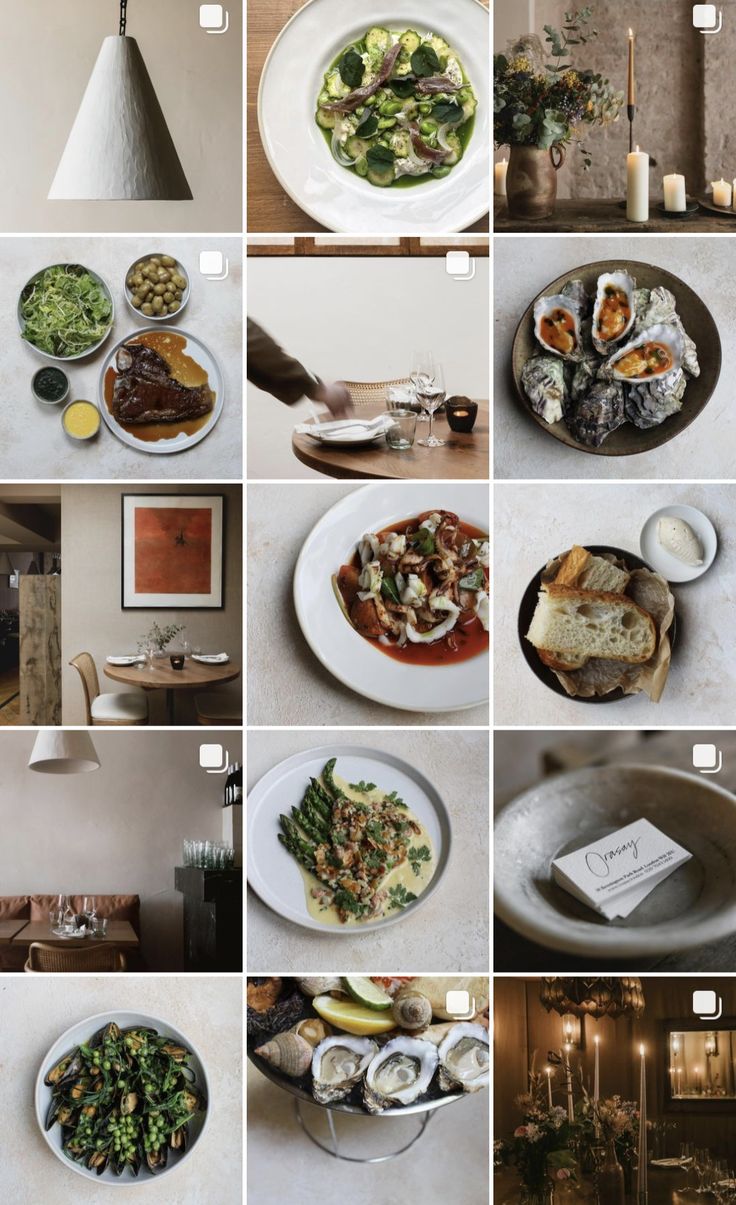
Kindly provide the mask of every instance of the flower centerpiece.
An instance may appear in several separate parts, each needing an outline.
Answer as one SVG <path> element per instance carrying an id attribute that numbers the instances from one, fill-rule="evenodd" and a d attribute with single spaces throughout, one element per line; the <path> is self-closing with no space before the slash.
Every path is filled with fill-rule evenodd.
<path id="1" fill-rule="evenodd" d="M 607 79 L 590 70 L 573 67 L 570 48 L 585 44 L 597 36 L 597 31 L 589 27 L 593 9 L 585 7 L 577 11 L 566 12 L 561 31 L 548 25 L 544 27 L 548 52 L 537 35 L 527 34 L 508 43 L 507 53 L 494 55 L 494 140 L 496 148 L 508 145 L 510 149 L 507 189 L 509 212 L 528 217 L 549 217 L 554 211 L 557 187 L 556 173 L 565 161 L 565 147 L 574 142 L 581 147 L 585 171 L 592 164 L 591 155 L 581 144 L 582 126 L 605 126 L 617 120 L 624 102 L 623 92 L 616 91 Z"/>
<path id="2" fill-rule="evenodd" d="M 630 1195 L 633 1179 L 633 1169 L 637 1154 L 639 1131 L 639 1110 L 637 1102 L 624 1100 L 619 1094 L 596 1102 L 585 1092 L 579 1108 L 581 1141 L 591 1149 L 598 1148 L 596 1167 L 601 1205 L 617 1205 L 618 1200 L 623 1200 L 624 1191 Z"/>
<path id="3" fill-rule="evenodd" d="M 159 656 L 163 656 L 166 649 L 171 642 L 177 635 L 185 630 L 183 625 L 171 624 L 162 627 L 155 621 L 149 630 L 138 642 L 138 651 L 153 649 Z"/>
<path id="4" fill-rule="evenodd" d="M 548 1106 L 543 1076 L 535 1072 L 533 1066 L 529 1076 L 529 1091 L 518 1096 L 515 1102 L 522 1113 L 522 1122 L 514 1131 L 512 1139 L 503 1144 L 503 1155 L 506 1161 L 513 1163 L 518 1170 L 524 1190 L 522 1199 L 530 1205 L 542 1205 L 550 1201 L 556 1184 L 576 1178 L 576 1159 L 571 1147 L 575 1127 L 569 1123 L 566 1109 L 558 1105 Z"/>

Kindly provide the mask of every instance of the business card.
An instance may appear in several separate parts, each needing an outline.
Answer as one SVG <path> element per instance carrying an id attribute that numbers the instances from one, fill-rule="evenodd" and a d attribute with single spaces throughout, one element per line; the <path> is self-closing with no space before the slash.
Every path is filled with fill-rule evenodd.
<path id="1" fill-rule="evenodd" d="M 553 877 L 561 887 L 609 919 L 628 916 L 656 886 L 693 855 L 645 819 L 641 818 L 601 839 L 552 862 Z"/>

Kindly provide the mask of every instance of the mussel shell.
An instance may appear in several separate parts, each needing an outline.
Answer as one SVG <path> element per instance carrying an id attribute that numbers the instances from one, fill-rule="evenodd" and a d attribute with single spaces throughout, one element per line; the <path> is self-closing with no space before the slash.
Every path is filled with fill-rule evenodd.
<path id="1" fill-rule="evenodd" d="M 620 349 L 609 359 L 606 368 L 614 379 L 630 385 L 650 382 L 676 372 L 682 365 L 684 343 L 682 335 L 676 326 L 669 324 L 658 324 L 638 333 L 634 339 Z M 666 372 L 635 377 L 625 376 L 618 371 L 616 365 L 630 352 L 649 342 L 664 344 L 668 349 L 673 362 Z"/>
<path id="2" fill-rule="evenodd" d="M 625 270 L 616 270 L 612 272 L 601 274 L 598 278 L 596 293 L 593 310 L 593 319 L 592 334 L 594 346 L 600 354 L 605 356 L 625 338 L 632 329 L 636 320 L 636 301 L 635 297 L 636 281 Z M 606 288 L 610 285 L 625 292 L 629 302 L 630 316 L 625 326 L 614 339 L 607 340 L 600 339 L 597 333 L 597 326 L 598 316 L 606 295 Z"/>
<path id="3" fill-rule="evenodd" d="M 76 1078 L 83 1065 L 82 1057 L 78 1047 L 74 1051 L 64 1056 L 49 1070 L 44 1078 L 44 1082 L 48 1087 L 58 1086 Z"/>
<path id="4" fill-rule="evenodd" d="M 156 1151 L 151 1150 L 146 1152 L 146 1163 L 149 1170 L 154 1174 L 166 1167 L 168 1155 L 168 1147 L 163 1145 Z"/>
<path id="5" fill-rule="evenodd" d="M 108 1166 L 110 1161 L 110 1151 L 100 1151 L 94 1150 L 88 1157 L 86 1161 L 86 1165 L 89 1170 L 94 1170 L 98 1176 L 102 1175 Z"/>
<path id="6" fill-rule="evenodd" d="M 189 1127 L 188 1123 L 184 1123 L 170 1135 L 169 1145 L 172 1150 L 178 1150 L 184 1153 L 188 1147 L 189 1137 Z"/>

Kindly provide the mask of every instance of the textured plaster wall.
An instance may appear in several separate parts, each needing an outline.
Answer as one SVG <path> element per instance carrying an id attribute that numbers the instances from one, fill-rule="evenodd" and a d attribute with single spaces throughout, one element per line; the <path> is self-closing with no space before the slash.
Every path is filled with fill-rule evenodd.
<path id="1" fill-rule="evenodd" d="M 599 72 L 619 90 L 626 92 L 627 66 L 627 31 L 630 26 L 636 35 L 637 114 L 635 124 L 635 141 L 657 161 L 650 174 L 651 197 L 662 197 L 662 176 L 675 171 L 686 175 L 689 193 L 702 191 L 708 170 L 708 179 L 720 178 L 722 154 L 726 178 L 736 175 L 736 136 L 730 131 L 730 105 L 723 102 L 729 96 L 733 57 L 736 50 L 736 24 L 724 15 L 724 29 L 718 36 L 704 36 L 692 27 L 692 3 L 687 0 L 592 0 L 594 28 L 598 30 L 598 39 L 573 49 L 573 64 Z M 592 152 L 593 166 L 585 173 L 581 154 L 571 146 L 567 164 L 558 175 L 558 192 L 561 197 L 623 197 L 625 185 L 625 162 L 628 149 L 628 124 L 625 107 L 618 121 L 605 129 L 585 127 L 583 145 Z M 544 40 L 544 24 L 562 27 L 564 11 L 583 6 L 569 0 L 536 0 L 534 8 L 534 31 Z M 500 0 L 500 7 L 518 12 L 518 23 L 528 20 L 527 5 L 514 0 Z M 704 126 L 710 130 L 704 154 Z M 727 155 L 729 140 L 734 152 L 732 162 Z"/>

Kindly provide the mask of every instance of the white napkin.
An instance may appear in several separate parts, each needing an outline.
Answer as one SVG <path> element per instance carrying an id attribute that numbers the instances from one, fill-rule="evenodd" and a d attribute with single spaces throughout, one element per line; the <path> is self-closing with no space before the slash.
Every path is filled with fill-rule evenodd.
<path id="1" fill-rule="evenodd" d="M 115 665 L 115 664 L 122 665 L 141 663 L 145 663 L 146 657 L 142 654 L 138 655 L 131 655 L 109 656 L 105 659 L 107 663 Z"/>
<path id="2" fill-rule="evenodd" d="M 371 420 L 362 420 L 358 418 L 331 421 L 317 424 L 299 424 L 294 428 L 297 433 L 306 434 L 319 440 L 325 439 L 330 442 L 350 442 L 363 437 L 376 436 L 384 432 L 391 426 L 393 421 L 390 414 L 382 414 Z"/>
<path id="3" fill-rule="evenodd" d="M 192 660 L 207 664 L 218 664 L 227 662 L 230 656 L 226 653 L 219 653 L 217 654 L 192 654 Z"/>

